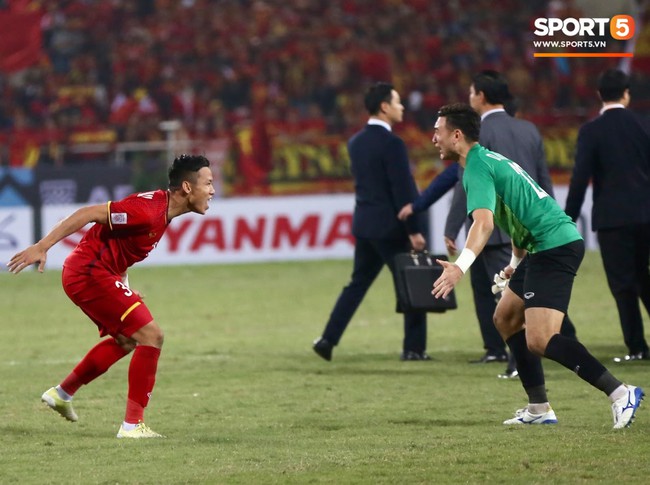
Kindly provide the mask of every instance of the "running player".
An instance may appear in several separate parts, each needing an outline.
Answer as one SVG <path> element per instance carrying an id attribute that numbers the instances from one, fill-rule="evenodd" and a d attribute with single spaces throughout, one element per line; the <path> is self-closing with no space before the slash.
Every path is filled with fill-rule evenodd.
<path id="1" fill-rule="evenodd" d="M 560 327 L 568 308 L 574 278 L 584 255 L 584 242 L 575 225 L 554 200 L 515 162 L 478 144 L 481 117 L 467 104 L 454 104 L 443 107 L 436 122 L 433 140 L 443 160 L 456 160 L 465 168 L 463 183 L 467 193 L 467 210 L 473 221 L 463 250 L 455 263 L 438 261 L 444 268 L 442 275 L 434 283 L 432 294 L 436 297 L 446 297 L 469 268 L 483 248 L 496 224 L 511 236 L 513 251 L 511 262 L 503 271 L 507 276 L 512 275 L 520 261 L 528 254 L 525 278 L 523 284 L 525 313 L 515 312 L 520 318 L 504 319 L 510 326 L 498 329 L 515 355 L 522 384 L 529 397 L 529 404 L 503 424 L 556 424 L 557 419 L 545 396 L 544 379 L 540 356 L 550 358 L 574 372 L 581 378 L 607 395 L 611 400 L 615 429 L 630 425 L 645 393 L 641 388 L 624 384 L 613 376 L 580 342 L 560 335 Z M 510 296 L 518 297 L 508 289 Z"/>

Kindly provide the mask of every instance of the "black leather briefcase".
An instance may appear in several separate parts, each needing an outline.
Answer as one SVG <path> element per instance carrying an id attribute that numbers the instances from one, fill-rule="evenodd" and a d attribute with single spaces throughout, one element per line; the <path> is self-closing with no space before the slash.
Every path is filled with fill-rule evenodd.
<path id="1" fill-rule="evenodd" d="M 395 255 L 395 263 L 394 282 L 398 300 L 398 312 L 422 311 L 427 312 L 440 313 L 457 308 L 456 298 L 453 290 L 446 298 L 436 299 L 431 293 L 434 283 L 442 273 L 443 267 L 434 260 L 449 260 L 445 255 L 433 255 L 426 252 L 413 252 L 402 253 Z"/>

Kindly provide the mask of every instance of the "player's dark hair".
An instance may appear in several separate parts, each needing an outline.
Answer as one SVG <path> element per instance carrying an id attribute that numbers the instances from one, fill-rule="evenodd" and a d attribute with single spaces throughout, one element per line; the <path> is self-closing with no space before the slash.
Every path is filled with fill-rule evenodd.
<path id="1" fill-rule="evenodd" d="M 600 74 L 598 81 L 598 91 L 603 102 L 618 101 L 624 96 L 625 89 L 629 89 L 630 83 L 629 77 L 622 71 L 617 69 L 609 69 Z"/>
<path id="2" fill-rule="evenodd" d="M 364 100 L 364 104 L 366 109 L 370 115 L 374 115 L 378 114 L 381 108 L 381 103 L 385 102 L 390 103 L 392 96 L 392 92 L 394 88 L 392 84 L 384 82 L 378 82 L 368 88 Z"/>
<path id="3" fill-rule="evenodd" d="M 446 125 L 448 129 L 453 130 L 457 129 L 461 131 L 468 142 L 475 142 L 479 140 L 480 128 L 480 115 L 472 109 L 472 107 L 464 103 L 456 103 L 443 106 L 438 112 L 438 117 L 446 117 Z"/>
<path id="4" fill-rule="evenodd" d="M 173 190 L 181 187 L 183 181 L 188 181 L 195 183 L 197 179 L 197 174 L 200 169 L 204 167 L 209 167 L 210 163 L 204 156 L 198 155 L 190 155 L 184 154 L 175 158 L 171 166 L 168 171 L 169 183 L 169 188 Z"/>
<path id="5" fill-rule="evenodd" d="M 491 104 L 502 104 L 504 105 L 509 102 L 512 98 L 506 78 L 498 72 L 493 70 L 485 70 L 473 76 L 472 81 L 476 93 L 482 92 L 484 95 L 487 102 Z"/>

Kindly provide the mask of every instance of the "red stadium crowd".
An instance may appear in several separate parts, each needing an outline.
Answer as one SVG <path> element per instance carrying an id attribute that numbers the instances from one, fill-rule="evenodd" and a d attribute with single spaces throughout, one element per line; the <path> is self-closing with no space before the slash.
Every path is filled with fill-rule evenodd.
<path id="1" fill-rule="evenodd" d="M 612 59 L 575 59 L 568 63 L 532 58 L 532 20 L 549 9 L 549 1 L 487 0 L 457 0 L 443 3 L 429 0 L 181 0 L 102 1 L 98 0 L 0 0 L 0 18 L 31 14 L 37 23 L 41 38 L 35 62 L 18 71 L 0 63 L 0 165 L 33 166 L 38 163 L 64 163 L 66 146 L 80 144 L 165 140 L 159 125 L 161 120 L 180 119 L 184 136 L 199 140 L 233 135 L 234 127 L 247 123 L 263 144 L 275 136 L 309 138 L 310 134 L 348 135 L 366 118 L 360 94 L 371 80 L 390 80 L 402 94 L 407 108 L 407 124 L 430 132 L 436 110 L 446 102 L 466 100 L 470 77 L 480 69 L 493 68 L 506 74 L 523 116 L 544 125 L 568 114 L 585 117 L 597 108 L 593 83 L 597 72 L 612 65 Z M 8 28 L 18 23 L 6 21 Z"/>

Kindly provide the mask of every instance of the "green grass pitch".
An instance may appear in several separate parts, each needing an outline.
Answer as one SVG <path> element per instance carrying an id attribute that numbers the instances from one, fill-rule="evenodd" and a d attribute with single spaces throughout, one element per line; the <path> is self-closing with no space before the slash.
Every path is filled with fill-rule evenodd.
<path id="1" fill-rule="evenodd" d="M 401 317 L 394 312 L 394 298 L 389 273 L 385 270 L 370 291 L 328 364 L 310 350 L 351 270 L 350 260 L 264 264 L 138 268 L 130 270 L 131 285 L 145 293 L 147 304 L 166 334 L 156 387 L 146 415 L 146 424 L 168 437 L 163 440 L 124 441 L 114 438 L 124 413 L 128 356 L 74 398 L 80 422 L 68 423 L 39 402 L 41 393 L 61 380 L 97 340 L 96 328 L 66 297 L 60 285 L 60 272 L 1 274 L 0 403 L 0 484 L 64 484 L 245 484 L 330 483 L 335 484 L 544 483 L 645 483 L 650 471 L 650 401 L 641 407 L 633 427 L 614 432 L 608 398 L 559 365 L 546 361 L 548 395 L 560 421 L 556 426 L 505 427 L 500 423 L 527 402 L 518 381 L 498 380 L 503 364 L 471 365 L 466 362 L 483 353 L 467 278 L 456 289 L 460 308 L 444 315 L 429 315 L 429 362 L 399 362 L 402 336 Z M 625 353 L 615 305 L 608 290 L 598 253 L 588 253 L 576 281 L 570 312 L 582 341 L 621 380 L 650 389 L 650 363 L 614 364 L 610 358 Z"/>

